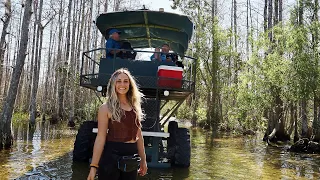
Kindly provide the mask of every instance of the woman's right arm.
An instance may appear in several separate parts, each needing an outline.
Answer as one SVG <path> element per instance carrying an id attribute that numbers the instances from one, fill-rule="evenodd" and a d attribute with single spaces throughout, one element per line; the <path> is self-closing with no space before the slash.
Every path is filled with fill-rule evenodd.
<path id="1" fill-rule="evenodd" d="M 98 133 L 95 142 L 94 146 L 92 159 L 91 164 L 96 165 L 98 165 L 103 151 L 107 135 L 108 123 L 110 115 L 109 116 L 109 111 L 106 104 L 103 104 L 100 108 L 98 112 Z M 97 169 L 91 166 L 89 175 L 87 179 L 89 180 L 93 180 L 96 174 L 96 171 Z"/>

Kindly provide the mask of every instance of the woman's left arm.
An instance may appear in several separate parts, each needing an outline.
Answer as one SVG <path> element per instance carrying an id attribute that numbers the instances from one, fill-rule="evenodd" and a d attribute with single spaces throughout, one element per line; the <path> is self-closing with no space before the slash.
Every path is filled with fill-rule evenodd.
<path id="1" fill-rule="evenodd" d="M 138 171 L 138 173 L 142 176 L 144 176 L 147 172 L 147 166 L 145 150 L 144 145 L 144 140 L 142 134 L 141 128 L 139 128 L 137 133 L 138 137 L 137 144 L 138 153 L 141 159 L 140 163 L 140 167 Z"/>

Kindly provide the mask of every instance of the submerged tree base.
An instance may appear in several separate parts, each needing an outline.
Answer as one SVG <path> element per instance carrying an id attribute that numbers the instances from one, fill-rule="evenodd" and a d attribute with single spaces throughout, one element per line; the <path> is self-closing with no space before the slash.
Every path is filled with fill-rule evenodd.
<path id="1" fill-rule="evenodd" d="M 13 139 L 12 135 L 10 135 L 6 137 L 4 143 L 4 149 L 10 149 L 12 147 L 13 143 Z"/>
<path id="2" fill-rule="evenodd" d="M 317 142 L 311 141 L 307 138 L 302 138 L 300 139 L 290 147 L 289 151 L 303 153 L 315 153 L 319 154 L 320 152 L 320 144 Z"/>
<path id="3" fill-rule="evenodd" d="M 13 139 L 12 135 L 10 135 L 8 136 L 0 137 L 0 150 L 5 149 L 10 149 L 12 147 L 13 143 Z"/>
<path id="4" fill-rule="evenodd" d="M 266 133 L 265 134 L 263 140 L 264 141 L 266 141 L 269 145 L 269 142 L 276 142 L 280 141 L 283 142 L 290 141 L 290 137 L 287 133 L 279 131 L 277 131 L 274 129 L 270 135 Z"/>
<path id="5" fill-rule="evenodd" d="M 68 127 L 73 127 L 71 128 L 75 127 L 74 117 L 70 117 L 72 118 L 69 118 L 68 123 Z"/>

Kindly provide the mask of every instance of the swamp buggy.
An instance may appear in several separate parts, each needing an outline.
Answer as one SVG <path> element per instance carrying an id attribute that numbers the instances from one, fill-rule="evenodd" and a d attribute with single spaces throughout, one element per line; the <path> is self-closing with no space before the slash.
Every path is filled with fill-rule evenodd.
<path id="1" fill-rule="evenodd" d="M 145 119 L 142 123 L 142 132 L 145 142 L 145 149 L 147 157 L 148 167 L 158 167 L 162 168 L 174 165 L 184 167 L 189 167 L 191 151 L 189 130 L 186 128 L 179 128 L 177 122 L 170 119 L 185 100 L 194 93 L 196 76 L 196 63 L 194 58 L 185 56 L 190 41 L 192 36 L 194 26 L 190 19 L 186 16 L 158 11 L 144 10 L 105 13 L 98 16 L 95 23 L 100 32 L 108 40 L 108 33 L 111 29 L 115 28 L 121 31 L 121 35 L 122 43 L 130 43 L 133 48 L 128 51 L 135 55 L 138 52 L 149 53 L 149 58 L 154 52 L 136 49 L 142 49 L 160 47 L 164 44 L 168 44 L 177 56 L 178 54 L 180 64 L 183 63 L 184 68 L 179 67 L 173 62 L 163 62 L 145 60 L 130 58 L 120 58 L 106 59 L 106 48 L 101 48 L 83 52 L 80 76 L 80 85 L 87 88 L 100 92 L 102 96 L 106 96 L 107 84 L 109 79 L 114 71 L 120 68 L 127 68 L 135 78 L 141 91 L 145 97 L 142 104 L 142 108 L 146 115 Z M 92 156 L 95 138 L 98 130 L 96 121 L 85 121 L 80 127 L 74 144 L 73 161 L 80 161 L 89 162 Z M 163 70 L 181 70 L 181 77 L 177 76 L 163 75 L 158 71 Z M 160 115 L 160 111 L 165 109 L 170 100 L 171 107 Z M 164 127 L 168 123 L 167 133 Z"/>

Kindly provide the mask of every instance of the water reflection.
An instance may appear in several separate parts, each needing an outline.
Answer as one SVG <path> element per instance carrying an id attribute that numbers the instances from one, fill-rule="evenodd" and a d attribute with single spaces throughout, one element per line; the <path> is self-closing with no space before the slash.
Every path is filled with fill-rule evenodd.
<path id="1" fill-rule="evenodd" d="M 320 179 L 320 156 L 316 155 L 289 153 L 284 149 L 266 146 L 259 136 L 249 137 L 236 137 L 226 134 L 211 134 L 199 129 L 191 129 L 192 153 L 191 166 L 189 169 L 181 168 L 159 169 L 149 169 L 148 174 L 144 177 L 140 177 L 141 180 L 152 180 L 157 179 L 168 180 L 197 179 L 265 179 Z M 89 169 L 87 163 L 72 163 L 72 152 L 76 131 L 68 128 L 64 125 L 50 125 L 47 123 L 37 123 L 34 127 L 27 124 L 16 124 L 13 129 L 15 141 L 13 149 L 9 150 L 0 151 L 0 179 L 72 179 L 77 180 L 86 179 Z"/>
<path id="2" fill-rule="evenodd" d="M 38 123 L 34 126 L 30 126 L 29 124 L 17 124 L 13 129 L 14 137 L 15 141 L 14 146 L 11 150 L 4 150 L 0 152 L 0 179 L 24 179 L 28 176 L 36 175 L 46 177 L 54 177 L 55 174 L 49 173 L 54 168 L 58 165 L 59 159 L 64 158 L 66 153 L 72 156 L 70 153 L 73 148 L 74 137 L 76 132 L 68 129 L 64 126 L 59 125 L 57 126 L 51 126 L 47 123 Z M 67 169 L 71 169 L 72 160 L 68 159 L 69 165 Z M 59 174 L 59 169 L 56 173 L 60 176 Z"/>
<path id="3" fill-rule="evenodd" d="M 319 155 L 297 154 L 287 152 L 283 149 L 267 146 L 261 141 L 261 137 L 236 137 L 221 135 L 212 135 L 200 130 L 192 130 L 192 157 L 189 179 L 286 179 L 309 178 L 314 178 L 319 179 L 319 169 L 320 159 Z"/>

